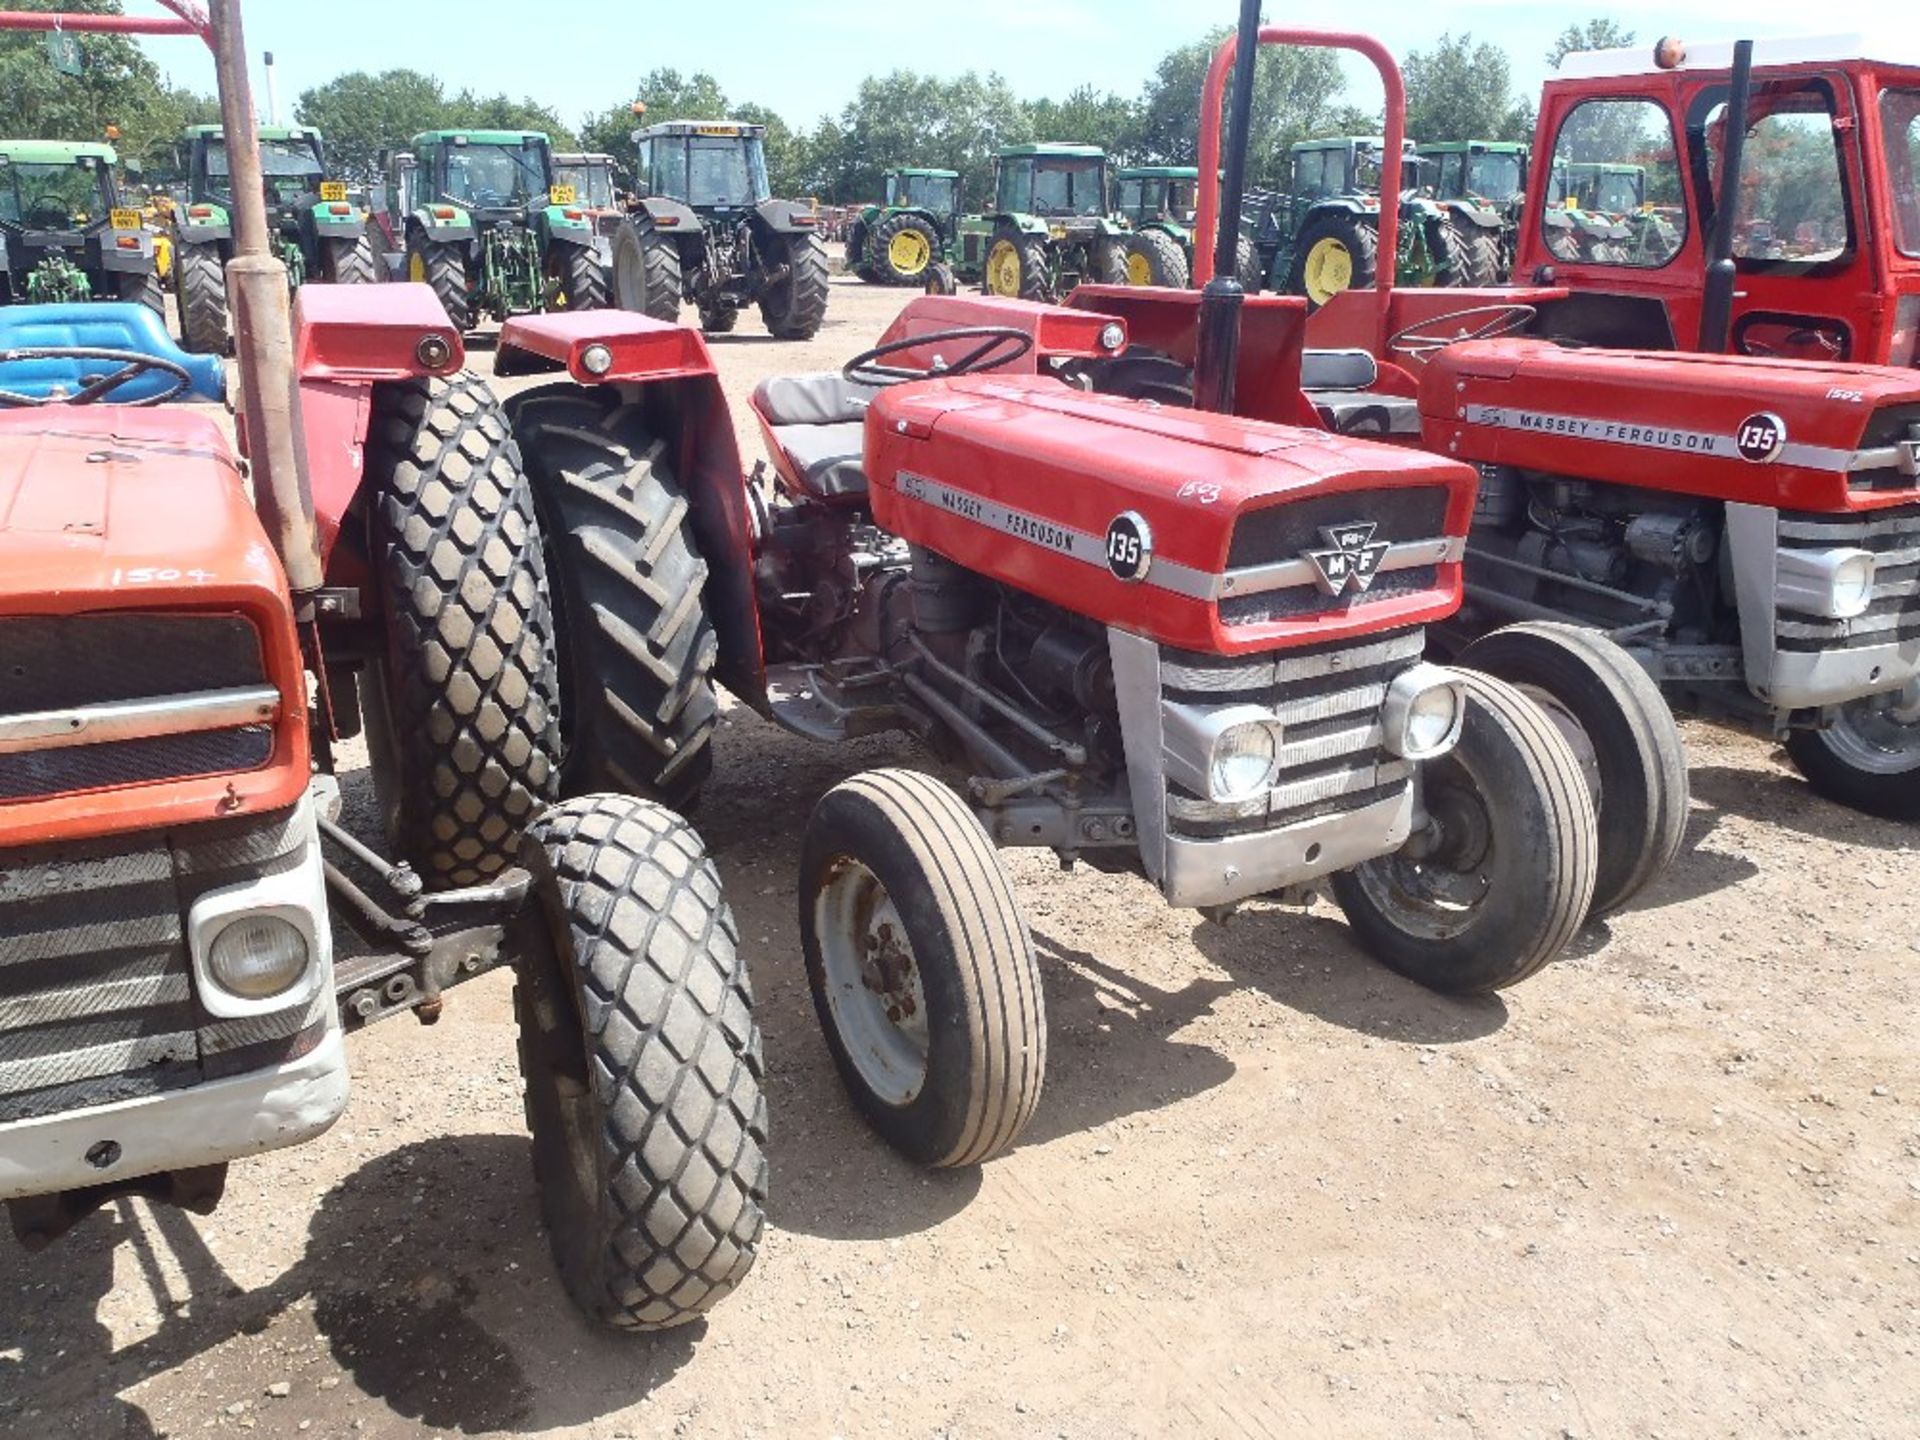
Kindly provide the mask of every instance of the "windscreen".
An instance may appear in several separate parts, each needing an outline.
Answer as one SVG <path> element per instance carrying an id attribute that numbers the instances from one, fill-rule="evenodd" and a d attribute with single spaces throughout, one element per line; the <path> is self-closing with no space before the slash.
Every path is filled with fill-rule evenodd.
<path id="1" fill-rule="evenodd" d="M 1098 159 L 1047 158 L 1036 162 L 1033 175 L 1031 213 L 1044 216 L 1098 216 L 1105 213 L 1104 162 Z"/>
<path id="2" fill-rule="evenodd" d="M 285 204 L 316 192 L 322 176 L 322 167 L 318 153 L 310 141 L 278 139 L 260 141 L 260 159 L 265 187 L 271 202 Z M 229 156 L 224 140 L 216 137 L 208 140 L 206 155 L 208 193 L 215 199 L 230 204 L 232 196 Z"/>
<path id="3" fill-rule="evenodd" d="M 1505 201 L 1520 193 L 1525 183 L 1521 157 L 1515 153 L 1484 152 L 1472 155 L 1469 162 L 1468 187 L 1470 193 L 1492 200 Z"/>
<path id="4" fill-rule="evenodd" d="M 574 189 L 577 203 L 593 209 L 610 209 L 613 205 L 613 186 L 611 173 L 607 166 L 596 164 L 557 166 L 554 175 L 554 183 L 559 186 L 569 186 Z"/>
<path id="5" fill-rule="evenodd" d="M 550 186 L 544 149 L 537 145 L 518 146 L 472 143 L 446 147 L 443 195 L 462 204 L 483 208 L 523 208 L 534 203 L 545 204 Z"/>
<path id="6" fill-rule="evenodd" d="M 1754 86 L 1743 149 L 1734 228 L 1733 254 L 1743 269 L 1774 269 L 1846 263 L 1854 249 L 1846 173 L 1847 128 L 1839 125 L 1832 92 L 1823 81 L 1765 82 Z M 1705 145 L 1713 195 L 1720 193 L 1728 107 L 1713 103 L 1693 139 Z"/>
<path id="7" fill-rule="evenodd" d="M 30 229 L 63 230 L 78 228 L 106 216 L 111 202 L 104 166 L 94 157 L 84 157 L 74 162 L 0 164 L 0 220 Z"/>
<path id="8" fill-rule="evenodd" d="M 744 208 L 770 197 L 762 144 L 758 136 L 693 136 L 682 141 L 675 139 L 656 142 L 665 163 L 661 170 L 680 173 L 656 181 L 660 192 L 699 207 Z"/>
<path id="9" fill-rule="evenodd" d="M 913 175 L 905 177 L 906 196 L 905 204 L 925 209 L 935 214 L 948 214 L 956 208 L 956 180 L 947 177 Z"/>
<path id="10" fill-rule="evenodd" d="M 1883 93 L 1880 102 L 1890 184 L 1894 197 L 1893 231 L 1896 245 L 1903 254 L 1910 256 L 1920 255 L 1920 90 L 1890 90 Z"/>

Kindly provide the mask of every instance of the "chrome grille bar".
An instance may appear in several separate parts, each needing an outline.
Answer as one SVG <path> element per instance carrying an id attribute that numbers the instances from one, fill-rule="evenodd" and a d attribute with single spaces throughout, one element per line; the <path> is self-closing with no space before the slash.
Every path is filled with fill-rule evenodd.
<path id="1" fill-rule="evenodd" d="M 113 702 L 0 716 L 0 754 L 27 753 L 75 746 L 203 732 L 270 722 L 279 715 L 280 692 L 273 686 L 247 686 L 139 700 Z"/>

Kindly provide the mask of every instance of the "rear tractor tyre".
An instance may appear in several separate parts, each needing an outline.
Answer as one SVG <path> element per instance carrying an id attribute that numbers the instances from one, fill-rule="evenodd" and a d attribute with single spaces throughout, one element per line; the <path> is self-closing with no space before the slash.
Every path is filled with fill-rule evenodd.
<path id="1" fill-rule="evenodd" d="M 1604 916 L 1621 908 L 1674 861 L 1682 844 L 1688 815 L 1688 762 L 1679 728 L 1654 682 L 1630 656 L 1598 632 L 1551 622 L 1526 622 L 1505 627 L 1474 641 L 1459 654 L 1458 663 L 1508 682 L 1541 708 L 1571 746 L 1587 780 L 1597 816 L 1599 852 L 1591 916 Z"/>
<path id="2" fill-rule="evenodd" d="M 1461 735 L 1452 752 L 1422 764 L 1419 782 L 1428 822 L 1401 850 L 1332 876 L 1332 887 L 1362 948 L 1391 969 L 1443 994 L 1484 994 L 1525 980 L 1560 952 L 1576 933 L 1591 907 L 1596 871 L 1597 834 L 1593 806 L 1577 758 L 1538 707 L 1503 682 L 1463 670 L 1468 702 Z"/>
<path id="3" fill-rule="evenodd" d="M 157 270 L 143 273 L 135 272 L 122 273 L 117 279 L 117 294 L 120 301 L 144 305 L 164 321 L 165 301 L 160 276 Z"/>
<path id="4" fill-rule="evenodd" d="M 1377 267 L 1378 234 L 1373 222 L 1345 210 L 1325 212 L 1309 221 L 1298 238 L 1287 284 L 1289 292 L 1307 297 L 1310 313 L 1348 289 L 1369 289 L 1374 287 Z"/>
<path id="5" fill-rule="evenodd" d="M 609 281 L 606 269 L 600 262 L 591 245 L 567 245 L 564 257 L 564 285 L 565 305 L 568 310 L 601 310 L 609 307 Z"/>
<path id="6" fill-rule="evenodd" d="M 1433 269 L 1430 284 L 1436 288 L 1460 288 L 1473 284 L 1472 255 L 1467 237 L 1448 215 L 1440 214 L 1424 219 L 1425 235 Z"/>
<path id="7" fill-rule="evenodd" d="M 619 308 L 671 323 L 678 321 L 683 294 L 683 263 L 676 243 L 650 226 L 643 228 L 626 219 L 616 229 L 612 246 L 612 299 Z"/>
<path id="8" fill-rule="evenodd" d="M 824 322 L 830 291 L 830 278 L 825 241 L 815 233 L 801 232 L 784 236 L 787 273 L 780 282 L 762 293 L 758 304 L 762 320 L 769 333 L 780 340 L 812 340 Z"/>
<path id="9" fill-rule="evenodd" d="M 408 236 L 408 280 L 428 284 L 446 312 L 450 325 L 463 334 L 473 328 L 474 321 L 465 250 L 459 243 L 432 243 L 416 230 Z"/>
<path id="10" fill-rule="evenodd" d="M 434 889 L 483 883 L 516 860 L 521 834 L 539 811 L 558 796 L 560 741 L 557 659 L 540 528 L 505 415 L 484 381 L 469 371 L 449 380 L 419 379 L 376 386 L 366 454 L 371 554 L 385 610 L 386 654 L 365 671 L 370 756 L 392 846 Z"/>
<path id="11" fill-rule="evenodd" d="M 1235 272 L 1245 294 L 1258 294 L 1264 287 L 1266 278 L 1262 270 L 1257 246 L 1251 236 L 1242 233 L 1237 242 Z"/>
<path id="12" fill-rule="evenodd" d="M 856 222 L 851 228 L 845 241 L 844 254 L 845 269 L 867 284 L 877 284 L 882 282 L 882 277 L 872 268 L 868 252 L 870 233 L 864 222 Z"/>
<path id="13" fill-rule="evenodd" d="M 1502 283 L 1502 261 L 1498 231 L 1477 224 L 1463 217 L 1456 216 L 1449 219 L 1449 227 L 1457 238 L 1462 254 L 1464 277 L 1459 283 L 1469 288 L 1486 288 Z"/>
<path id="14" fill-rule="evenodd" d="M 737 933 L 716 872 L 697 834 L 669 810 L 631 797 L 599 795 L 571 800 L 544 813 L 529 830 L 521 862 L 536 879 L 526 923 L 546 932 L 521 945 L 514 997 L 534 1172 L 545 1226 L 564 1287 L 581 1310 L 608 1326 L 631 1331 L 661 1330 L 693 1320 L 734 1290 L 753 1266 L 765 1225 L 767 1120 L 761 1044 Z"/>
<path id="15" fill-rule="evenodd" d="M 739 311 L 733 304 L 717 303 L 710 306 L 699 307 L 698 313 L 701 330 L 708 334 L 723 334 L 732 332 L 736 328 Z"/>
<path id="16" fill-rule="evenodd" d="M 860 774 L 835 787 L 816 806 L 803 839 L 798 903 L 805 962 L 815 1007 L 836 1065 L 857 1107 L 888 1144 L 919 1163 L 937 1167 L 977 1165 L 1009 1148 L 1032 1118 L 1040 1096 L 1046 1060 L 1046 1027 L 1037 963 L 1007 875 L 979 822 L 951 790 L 919 772 L 885 768 Z"/>
<path id="17" fill-rule="evenodd" d="M 683 811 L 691 807 L 713 767 L 711 741 L 719 712 L 711 676 L 719 647 L 702 598 L 708 570 L 695 545 L 686 495 L 669 467 L 665 443 L 646 434 L 638 409 L 603 404 L 591 393 L 569 386 L 536 393 L 509 407 L 545 533 L 559 635 L 564 751 L 562 794 L 608 790 L 647 795 Z"/>
<path id="18" fill-rule="evenodd" d="M 1127 238 L 1123 284 L 1174 289 L 1188 289 L 1190 276 L 1185 253 L 1172 237 L 1162 230 L 1148 229 L 1131 235 Z"/>
<path id="19" fill-rule="evenodd" d="M 376 282 L 376 260 L 371 237 L 364 234 L 354 240 L 330 239 L 323 242 L 325 276 L 332 284 L 372 284 Z"/>
<path id="20" fill-rule="evenodd" d="M 952 296 L 958 294 L 958 279 L 952 266 L 944 262 L 938 262 L 928 268 L 923 293 L 934 296 Z"/>
<path id="21" fill-rule="evenodd" d="M 884 283 L 901 286 L 923 285 L 931 266 L 940 261 L 942 245 L 938 230 L 921 215 L 902 213 L 884 220 L 874 229 L 870 243 L 870 267 Z"/>
<path id="22" fill-rule="evenodd" d="M 1088 248 L 1089 273 L 1085 278 L 1094 283 L 1108 285 L 1125 285 L 1129 283 L 1128 274 L 1129 235 L 1097 235 Z"/>
<path id="23" fill-rule="evenodd" d="M 1815 791 L 1829 800 L 1886 820 L 1920 822 L 1920 682 L 1910 681 L 1902 691 L 1866 697 L 1843 705 L 1830 725 L 1823 729 L 1792 731 L 1786 742 L 1787 753 Z"/>
<path id="24" fill-rule="evenodd" d="M 228 301 L 224 281 L 224 263 L 216 246 L 184 243 L 176 247 L 174 263 L 181 335 L 185 348 L 196 354 L 224 355 L 228 347 Z"/>
<path id="25" fill-rule="evenodd" d="M 1008 225 L 996 229 L 988 245 L 984 268 L 983 291 L 990 295 L 1044 302 L 1052 300 L 1052 278 L 1045 239 L 1018 231 Z"/>

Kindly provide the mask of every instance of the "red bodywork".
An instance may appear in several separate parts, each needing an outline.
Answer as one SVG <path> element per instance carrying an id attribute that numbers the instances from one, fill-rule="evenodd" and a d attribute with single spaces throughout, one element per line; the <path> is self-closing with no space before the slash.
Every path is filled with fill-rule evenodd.
<path id="1" fill-rule="evenodd" d="M 1688 133 L 1688 120 L 1723 96 L 1730 76 L 1725 68 L 1686 68 L 1552 79 L 1544 87 L 1514 274 L 1517 278 L 1551 274 L 1553 283 L 1574 292 L 1645 297 L 1663 306 L 1677 348 L 1693 349 L 1698 342 L 1711 198 L 1702 140 Z M 1880 99 L 1886 89 L 1920 90 L 1920 65 L 1892 65 L 1855 58 L 1770 64 L 1758 58 L 1753 68 L 1754 113 L 1765 114 L 1792 93 L 1813 87 L 1831 95 L 1841 172 L 1854 236 L 1850 254 L 1800 273 L 1766 262 L 1741 261 L 1733 312 L 1736 350 L 1749 317 L 1768 317 L 1769 325 L 1753 339 L 1751 352 L 1907 366 L 1916 362 L 1914 329 L 1920 321 L 1920 253 L 1901 254 L 1900 236 L 1910 251 L 1920 252 L 1920 211 L 1911 151 L 1883 132 Z M 1587 100 L 1650 99 L 1668 114 L 1681 173 L 1687 233 L 1676 255 L 1657 269 L 1564 260 L 1548 250 L 1543 224 L 1556 137 L 1572 109 Z M 1789 349 L 1794 331 L 1832 328 L 1845 338 L 1843 350 Z M 1750 142 L 1742 171 L 1750 184 L 1761 161 Z M 1908 296 L 1904 325 L 1895 325 L 1901 300 Z"/>
<path id="2" fill-rule="evenodd" d="M 247 497 L 231 446 L 210 418 L 180 409 L 97 406 L 0 410 L 0 568 L 10 615 L 74 615 L 115 611 L 241 614 L 259 633 L 266 673 L 281 693 L 267 765 L 251 772 L 152 782 L 0 803 L 0 847 L 137 830 L 283 808 L 298 800 L 309 780 L 306 683 L 284 574 Z"/>

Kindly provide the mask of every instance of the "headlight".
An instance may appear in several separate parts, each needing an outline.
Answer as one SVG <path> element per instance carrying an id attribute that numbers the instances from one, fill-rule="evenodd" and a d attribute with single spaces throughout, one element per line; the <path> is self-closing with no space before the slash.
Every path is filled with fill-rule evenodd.
<path id="1" fill-rule="evenodd" d="M 1279 758 L 1278 726 L 1268 722 L 1249 722 L 1236 725 L 1224 732 L 1215 743 L 1209 767 L 1208 780 L 1209 799 L 1223 803 L 1240 802 L 1261 795 L 1271 788 Z"/>
<path id="2" fill-rule="evenodd" d="M 292 987 L 306 971 L 310 957 L 305 935 L 287 920 L 275 914 L 254 914 L 238 917 L 219 931 L 208 950 L 208 969 L 215 982 L 232 994 L 248 1000 L 264 1000 Z"/>
<path id="3" fill-rule="evenodd" d="M 1464 695 L 1459 677 L 1446 668 L 1422 662 L 1401 673 L 1390 685 L 1382 709 L 1383 739 L 1388 750 L 1402 758 L 1412 760 L 1432 759 L 1452 748 L 1457 741 L 1464 718 Z"/>
<path id="4" fill-rule="evenodd" d="M 1779 608 L 1829 619 L 1851 619 L 1864 613 L 1871 602 L 1876 574 L 1876 556 L 1864 550 L 1839 548 L 1821 551 L 1779 550 L 1776 562 L 1775 601 Z"/>
<path id="5" fill-rule="evenodd" d="M 1126 342 L 1126 331 L 1118 322 L 1109 322 L 1103 326 L 1098 335 L 1098 343 L 1102 349 L 1112 352 L 1118 352 Z"/>

